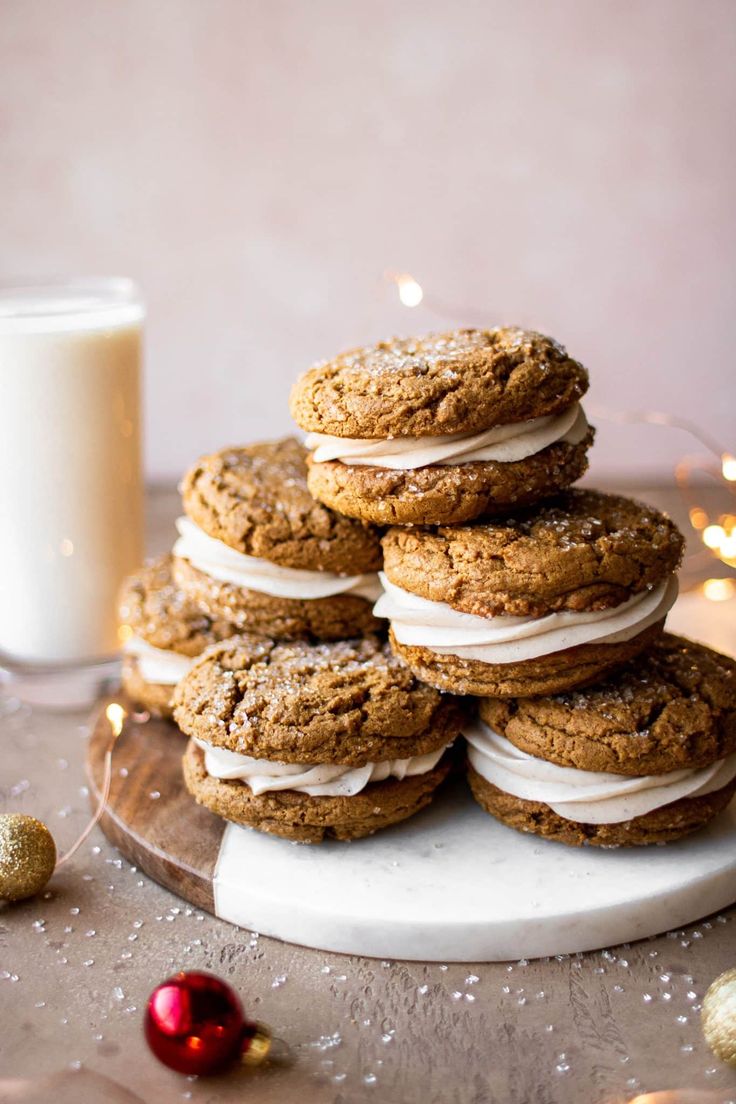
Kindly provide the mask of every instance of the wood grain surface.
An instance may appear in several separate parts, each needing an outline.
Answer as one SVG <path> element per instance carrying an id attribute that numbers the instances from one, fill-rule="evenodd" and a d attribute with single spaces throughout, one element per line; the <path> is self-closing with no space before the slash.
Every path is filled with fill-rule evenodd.
<path id="1" fill-rule="evenodd" d="M 123 706 L 127 713 L 122 730 L 113 747 L 111 786 L 100 826 L 109 840 L 133 863 L 162 885 L 198 907 L 214 912 L 212 879 L 224 826 L 223 822 L 196 804 L 186 790 L 181 775 L 181 758 L 187 741 L 172 722 L 134 712 L 134 707 L 121 693 L 113 698 Z M 97 808 L 103 783 L 105 754 L 111 742 L 111 728 L 106 716 L 107 700 L 100 708 L 92 726 L 87 752 L 87 769 L 92 807 Z"/>

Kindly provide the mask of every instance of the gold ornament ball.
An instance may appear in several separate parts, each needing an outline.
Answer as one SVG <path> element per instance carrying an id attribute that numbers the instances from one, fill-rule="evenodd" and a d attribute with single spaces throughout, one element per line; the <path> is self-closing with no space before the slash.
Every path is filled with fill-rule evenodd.
<path id="1" fill-rule="evenodd" d="M 0 899 L 14 901 L 30 897 L 41 891 L 53 873 L 56 862 L 56 848 L 52 835 L 46 826 L 32 816 L 21 814 L 0 814 Z"/>
<path id="2" fill-rule="evenodd" d="M 701 1017 L 702 1028 L 707 1044 L 713 1053 L 724 1062 L 736 1068 L 736 968 L 732 968 L 719 976 L 710 986 L 704 998 Z"/>

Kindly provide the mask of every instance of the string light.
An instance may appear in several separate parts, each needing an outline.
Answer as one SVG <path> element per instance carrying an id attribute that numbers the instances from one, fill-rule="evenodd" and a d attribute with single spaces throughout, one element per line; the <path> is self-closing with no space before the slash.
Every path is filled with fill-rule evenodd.
<path id="1" fill-rule="evenodd" d="M 703 584 L 703 593 L 710 601 L 719 602 L 733 598 L 736 594 L 736 585 L 732 579 L 728 578 L 714 578 L 706 580 Z"/>
<path id="2" fill-rule="evenodd" d="M 105 714 L 110 726 L 110 735 L 104 758 L 103 775 L 99 799 L 93 815 L 82 832 L 68 850 L 57 860 L 56 871 L 71 858 L 88 837 L 103 815 L 110 791 L 112 776 L 112 755 L 114 746 L 122 731 L 124 722 L 127 715 L 123 707 L 117 702 L 111 702 L 106 709 Z"/>
<path id="3" fill-rule="evenodd" d="M 695 475 L 706 475 L 725 486 L 729 493 L 736 493 L 736 456 L 722 449 L 717 441 L 696 422 L 661 411 L 631 410 L 614 410 L 590 407 L 592 415 L 615 423 L 626 424 L 642 423 L 680 429 L 699 442 L 711 456 L 691 455 L 684 456 L 677 462 L 674 472 L 678 488 L 688 508 L 688 515 L 691 527 L 703 546 L 702 551 L 686 557 L 688 561 L 698 561 L 703 554 L 716 558 L 726 566 L 736 569 L 736 514 L 725 514 L 714 520 L 702 503 L 692 501 Z M 427 296 L 418 281 L 409 273 L 395 273 L 385 272 L 385 278 L 395 286 L 401 303 L 408 307 L 416 307 L 423 301 L 426 307 L 437 316 L 454 319 L 479 315 L 478 311 L 463 309 L 455 310 Z M 700 588 L 707 599 L 721 601 L 736 596 L 736 585 L 732 579 L 708 579 Z"/>
<path id="4" fill-rule="evenodd" d="M 410 273 L 387 270 L 383 273 L 385 282 L 390 285 L 398 296 L 399 302 L 406 307 L 412 309 L 422 305 L 433 315 L 455 326 L 459 317 L 465 319 L 465 325 L 484 325 L 488 312 L 471 311 L 440 299 L 436 295 L 428 293 L 424 286 Z"/>
<path id="5" fill-rule="evenodd" d="M 720 548 L 722 540 L 726 537 L 725 530 L 719 525 L 707 525 L 703 531 L 702 538 L 703 543 L 710 549 L 716 549 Z"/>
<path id="6" fill-rule="evenodd" d="M 424 293 L 420 284 L 409 274 L 405 273 L 401 274 L 391 274 L 391 278 L 395 281 L 397 288 L 400 301 L 405 307 L 412 308 L 418 306 L 422 301 L 424 297 Z"/>
<path id="7" fill-rule="evenodd" d="M 116 738 L 121 734 L 123 724 L 126 714 L 122 706 L 119 703 L 111 702 L 106 709 L 106 718 L 110 724 L 113 737 Z"/>
<path id="8" fill-rule="evenodd" d="M 736 458 L 730 454 L 724 453 L 722 456 L 722 472 L 723 476 L 727 481 L 732 482 L 736 481 Z"/>

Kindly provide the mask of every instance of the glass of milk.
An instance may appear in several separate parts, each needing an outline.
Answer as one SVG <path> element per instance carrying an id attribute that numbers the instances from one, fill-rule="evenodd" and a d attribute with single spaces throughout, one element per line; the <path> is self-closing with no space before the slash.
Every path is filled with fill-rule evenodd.
<path id="1" fill-rule="evenodd" d="M 115 595 L 124 576 L 138 566 L 143 556 L 143 512 L 140 433 L 141 342 L 144 307 L 136 286 L 127 279 L 92 279 L 35 287 L 0 288 L 0 667 L 7 694 L 40 704 L 74 706 L 90 700 L 114 672 L 119 643 Z"/>

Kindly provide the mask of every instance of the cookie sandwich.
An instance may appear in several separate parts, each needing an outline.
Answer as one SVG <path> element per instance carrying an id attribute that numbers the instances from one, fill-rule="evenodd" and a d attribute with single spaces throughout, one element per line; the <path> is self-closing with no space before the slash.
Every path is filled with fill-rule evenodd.
<path id="1" fill-rule="evenodd" d="M 683 538 L 673 523 L 659 511 L 627 498 L 575 488 L 549 503 L 502 520 L 486 520 L 463 526 L 428 529 L 390 528 L 383 539 L 385 592 L 375 607 L 376 615 L 390 619 L 392 646 L 420 679 L 450 693 L 502 697 L 553 694 L 596 681 L 655 642 L 678 592 L 675 571 L 682 556 Z"/>
<path id="2" fill-rule="evenodd" d="M 173 581 L 171 557 L 167 555 L 147 564 L 124 581 L 119 598 L 120 635 L 123 647 L 122 686 L 134 702 L 160 716 L 170 717 L 172 713 L 172 698 L 175 685 L 188 672 L 197 656 L 208 646 L 233 635 L 236 630 L 228 621 L 211 618 L 190 601 Z"/>
<path id="3" fill-rule="evenodd" d="M 736 661 L 678 636 L 665 634 L 646 653 L 597 686 L 557 696 L 506 700 L 480 699 L 478 720 L 464 730 L 468 744 L 468 777 L 474 798 L 486 811 L 510 827 L 575 845 L 626 846 L 665 842 L 679 838 L 705 825 L 729 804 L 736 790 Z"/>
<path id="4" fill-rule="evenodd" d="M 300 641 L 278 643 L 263 637 L 244 635 L 208 649 L 176 689 L 175 721 L 190 739 L 184 758 L 184 782 L 196 801 L 227 820 L 298 841 L 314 843 L 328 837 L 353 840 L 410 817 L 428 804 L 450 769 L 450 747 L 461 729 L 460 703 L 419 682 L 376 636 L 318 645 Z"/>
<path id="5" fill-rule="evenodd" d="M 375 527 L 339 515 L 314 500 L 307 489 L 305 449 L 293 438 L 228 449 L 201 458 L 183 479 L 182 493 L 185 516 L 176 521 L 179 537 L 173 549 L 176 584 L 207 614 L 249 631 L 263 632 L 274 638 L 332 640 L 374 631 L 380 626 L 371 611 L 380 589 L 376 573 L 382 562 L 379 534 Z"/>
<path id="6" fill-rule="evenodd" d="M 310 369 L 296 382 L 291 395 L 291 416 L 308 434 L 310 491 L 318 500 L 345 515 L 384 525 L 455 524 L 535 502 L 567 488 L 585 472 L 593 433 L 578 402 L 588 388 L 588 372 L 553 339 L 514 327 L 487 330 L 469 329 L 408 339 L 392 339 L 371 347 L 354 349 Z"/>

